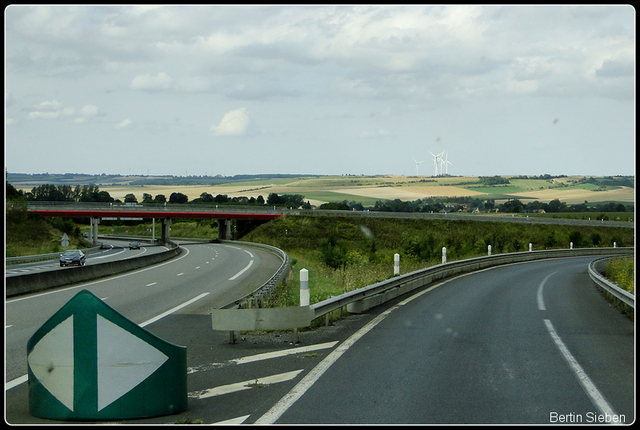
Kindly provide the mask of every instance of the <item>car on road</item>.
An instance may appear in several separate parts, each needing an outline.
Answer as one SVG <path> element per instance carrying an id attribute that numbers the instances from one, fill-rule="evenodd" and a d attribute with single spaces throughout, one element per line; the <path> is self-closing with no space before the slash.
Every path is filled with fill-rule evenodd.
<path id="1" fill-rule="evenodd" d="M 59 261 L 61 267 L 71 265 L 77 265 L 81 266 L 85 265 L 86 260 L 86 256 L 82 251 L 78 250 L 68 250 L 61 254 Z"/>
<path id="2" fill-rule="evenodd" d="M 134 241 L 129 243 L 129 249 L 131 250 L 136 249 L 140 249 L 140 243 L 136 241 Z"/>

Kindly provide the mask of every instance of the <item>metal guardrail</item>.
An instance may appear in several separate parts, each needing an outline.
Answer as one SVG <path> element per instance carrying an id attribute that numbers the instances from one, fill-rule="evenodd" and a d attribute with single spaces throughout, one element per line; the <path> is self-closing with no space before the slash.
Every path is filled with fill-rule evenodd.
<path id="1" fill-rule="evenodd" d="M 584 248 L 580 249 L 535 251 L 500 254 L 457 261 L 441 264 L 400 276 L 343 294 L 312 305 L 311 306 L 315 313 L 314 319 L 351 304 L 369 299 L 382 294 L 387 295 L 381 301 L 385 301 L 438 280 L 454 275 L 510 263 L 531 261 L 552 258 L 586 256 L 609 254 L 621 254 L 626 255 L 634 253 L 634 248 Z M 387 294 L 395 289 L 397 294 Z M 374 305 L 382 302 L 378 301 Z"/>
<path id="2" fill-rule="evenodd" d="M 591 262 L 589 266 L 589 275 L 595 284 L 599 287 L 605 290 L 624 303 L 634 309 L 635 309 L 635 295 L 623 289 L 606 278 L 603 274 L 604 272 L 603 267 L 608 261 L 615 257 L 605 257 Z"/>
<path id="3" fill-rule="evenodd" d="M 277 287 L 287 276 L 290 269 L 290 260 L 288 254 L 278 248 L 269 245 L 247 242 L 222 240 L 221 243 L 231 243 L 246 246 L 251 246 L 261 248 L 273 253 L 282 259 L 282 263 L 274 275 L 265 283 L 251 293 L 233 302 L 221 307 L 221 309 L 242 309 L 254 307 L 257 308 L 272 294 Z"/>

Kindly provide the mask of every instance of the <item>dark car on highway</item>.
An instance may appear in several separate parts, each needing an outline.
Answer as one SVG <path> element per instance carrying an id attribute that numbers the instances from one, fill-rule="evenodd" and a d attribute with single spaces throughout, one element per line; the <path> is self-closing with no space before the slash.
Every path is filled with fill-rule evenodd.
<path id="1" fill-rule="evenodd" d="M 136 241 L 134 241 L 129 243 L 129 249 L 131 250 L 136 249 L 140 249 L 140 243 Z"/>
<path id="2" fill-rule="evenodd" d="M 60 265 L 61 267 L 69 265 L 74 265 L 76 264 L 80 266 L 84 265 L 86 261 L 86 256 L 82 251 L 78 250 L 69 250 L 60 255 Z"/>

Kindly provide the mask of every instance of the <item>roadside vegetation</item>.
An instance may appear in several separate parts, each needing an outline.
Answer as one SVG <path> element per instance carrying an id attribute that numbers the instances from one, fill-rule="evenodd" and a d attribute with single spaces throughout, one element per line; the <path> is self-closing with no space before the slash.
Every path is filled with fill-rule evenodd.
<path id="1" fill-rule="evenodd" d="M 8 183 L 6 189 L 6 199 L 5 250 L 6 258 L 13 257 L 44 254 L 55 253 L 64 251 L 62 244 L 62 238 L 65 233 L 69 239 L 69 246 L 65 249 L 86 248 L 92 245 L 82 237 L 80 228 L 72 220 L 60 218 L 50 218 L 46 219 L 37 214 L 26 212 L 26 207 L 23 197 Z"/>
<path id="2" fill-rule="evenodd" d="M 391 278 L 393 274 L 393 264 L 394 254 L 400 254 L 400 273 L 406 273 L 442 263 L 442 247 L 447 247 L 447 260 L 451 261 L 487 255 L 487 246 L 492 245 L 492 254 L 527 250 L 530 242 L 534 250 L 551 249 L 567 249 L 572 241 L 575 247 L 611 247 L 615 241 L 618 247 L 634 245 L 634 228 L 618 228 L 597 226 L 529 225 L 495 222 L 417 219 L 343 218 L 286 216 L 262 225 L 245 236 L 242 240 L 272 245 L 286 251 L 292 259 L 292 269 L 286 282 L 270 300 L 272 306 L 299 306 L 299 271 L 304 268 L 309 270 L 309 282 L 310 298 L 312 304 L 343 293 Z"/>
<path id="3" fill-rule="evenodd" d="M 635 262 L 633 258 L 621 257 L 609 260 L 609 261 L 605 269 L 605 276 L 620 287 L 625 290 L 635 295 L 635 275 L 634 270 Z"/>

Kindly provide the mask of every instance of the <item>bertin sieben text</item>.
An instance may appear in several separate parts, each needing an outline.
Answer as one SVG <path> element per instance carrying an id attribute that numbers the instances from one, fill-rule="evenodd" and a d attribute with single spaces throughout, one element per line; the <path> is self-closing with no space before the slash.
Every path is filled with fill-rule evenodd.
<path id="1" fill-rule="evenodd" d="M 563 414 L 554 411 L 550 413 L 549 419 L 551 423 L 609 423 L 622 424 L 626 423 L 626 419 L 625 415 L 594 412 L 588 412 L 584 414 L 573 413 Z"/>

